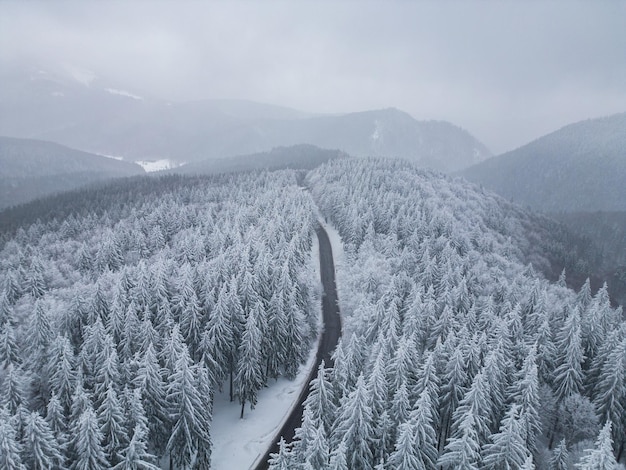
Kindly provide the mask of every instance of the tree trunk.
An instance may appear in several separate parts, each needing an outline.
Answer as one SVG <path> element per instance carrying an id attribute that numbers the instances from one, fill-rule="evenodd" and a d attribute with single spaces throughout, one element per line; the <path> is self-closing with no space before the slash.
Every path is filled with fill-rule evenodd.
<path id="1" fill-rule="evenodd" d="M 230 362 L 230 373 L 229 388 L 230 402 L 234 402 L 233 393 L 233 362 L 232 355 L 231 353 Z"/>
<path id="2" fill-rule="evenodd" d="M 242 404 L 240 418 L 241 419 L 243 418 L 244 414 L 245 400 L 242 400 Z"/>

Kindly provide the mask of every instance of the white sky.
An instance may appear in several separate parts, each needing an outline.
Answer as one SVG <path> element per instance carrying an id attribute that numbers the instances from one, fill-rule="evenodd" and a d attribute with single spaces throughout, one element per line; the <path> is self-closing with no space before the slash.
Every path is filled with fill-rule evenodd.
<path id="1" fill-rule="evenodd" d="M 498 154 L 577 120 L 626 111 L 626 0 L 601 1 L 287 1 L 84 1 L 24 2 L 0 0 L 0 61 L 22 60 L 31 63 L 70 63 L 132 87 L 134 93 L 147 92 L 167 99 L 240 98 L 272 103 L 315 112 L 345 112 L 393 106 L 411 113 L 416 119 L 443 119 L 464 127 Z"/>

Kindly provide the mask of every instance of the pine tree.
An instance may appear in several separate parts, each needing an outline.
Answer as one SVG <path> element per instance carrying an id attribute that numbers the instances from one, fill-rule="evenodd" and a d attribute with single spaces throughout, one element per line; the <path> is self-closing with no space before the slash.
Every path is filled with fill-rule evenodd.
<path id="1" fill-rule="evenodd" d="M 2 327 L 0 331 L 0 367 L 6 368 L 10 366 L 19 366 L 21 363 L 21 358 L 16 340 L 14 327 L 9 322 Z"/>
<path id="2" fill-rule="evenodd" d="M 279 442 L 279 449 L 277 453 L 270 454 L 269 465 L 269 470 L 293 470 L 294 464 L 289 445 L 285 441 L 282 435 Z"/>
<path id="3" fill-rule="evenodd" d="M 107 461 L 101 445 L 103 438 L 96 416 L 90 404 L 81 414 L 73 431 L 72 445 L 76 453 L 71 468 L 73 470 L 103 470 L 110 467 Z"/>
<path id="4" fill-rule="evenodd" d="M 609 353 L 609 355 L 602 368 L 596 388 L 596 392 L 594 402 L 595 407 L 600 417 L 601 422 L 611 421 L 613 423 L 613 436 L 617 447 L 623 446 L 626 439 L 626 340 L 625 337 L 618 346 Z"/>
<path id="5" fill-rule="evenodd" d="M 570 460 L 566 442 L 565 439 L 562 439 L 557 447 L 554 448 L 550 461 L 550 470 L 568 470 L 570 467 Z"/>
<path id="6" fill-rule="evenodd" d="M 243 419 L 245 403 L 249 402 L 252 409 L 256 405 L 258 392 L 263 385 L 261 354 L 261 333 L 257 325 L 257 309 L 253 308 L 249 313 L 239 350 L 239 358 L 235 380 L 235 390 L 241 404 L 241 417 Z"/>
<path id="7" fill-rule="evenodd" d="M 554 372 L 554 382 L 556 386 L 556 394 L 559 401 L 575 393 L 580 393 L 582 388 L 583 378 L 583 374 L 582 365 L 585 359 L 582 347 L 579 314 L 578 310 L 574 309 L 569 315 L 557 338 L 559 355 L 558 361 L 558 365 Z"/>
<path id="8" fill-rule="evenodd" d="M 24 462 L 30 469 L 41 470 L 60 467 L 63 460 L 61 453 L 61 447 L 48 423 L 36 412 L 32 412 L 26 420 L 25 432 L 23 440 L 24 444 Z"/>
<path id="9" fill-rule="evenodd" d="M 331 453 L 330 461 L 329 466 L 329 470 L 348 470 L 351 468 L 348 464 L 347 446 L 344 440 L 341 440 L 335 449 Z"/>
<path id="10" fill-rule="evenodd" d="M 527 448 L 533 454 L 537 452 L 537 446 L 536 442 L 541 433 L 542 427 L 542 421 L 539 412 L 540 403 L 539 400 L 539 393 L 538 370 L 535 362 L 536 352 L 536 346 L 533 346 L 529 352 L 525 360 L 519 375 L 519 379 L 513 384 L 508 393 L 509 398 L 520 406 L 519 416 L 525 438 Z"/>
<path id="11" fill-rule="evenodd" d="M 4 375 L 0 390 L 0 407 L 7 407 L 10 413 L 14 415 L 23 407 L 27 405 L 27 400 L 28 396 L 26 390 L 28 383 L 29 377 L 22 368 L 16 368 L 11 365 L 4 371 Z"/>
<path id="12" fill-rule="evenodd" d="M 170 437 L 166 447 L 166 452 L 168 452 L 176 468 L 187 469 L 193 467 L 195 456 L 200 446 L 210 446 L 210 431 L 207 427 L 207 423 L 203 420 L 201 410 L 204 405 L 202 398 L 198 391 L 195 370 L 188 353 L 185 347 L 175 365 L 175 372 L 170 378 L 168 389 L 167 400 L 171 407 L 171 414 L 173 425 Z"/>
<path id="13" fill-rule="evenodd" d="M 456 427 L 455 435 L 448 440 L 443 452 L 439 458 L 438 462 L 444 469 L 467 470 L 478 470 L 480 467 L 480 445 L 478 435 L 476 429 L 476 422 L 482 418 L 475 415 L 473 409 L 469 409 L 468 412 L 464 413 L 461 420 Z"/>
<path id="14" fill-rule="evenodd" d="M 484 373 L 480 372 L 475 376 L 470 388 L 461 401 L 459 405 L 453 414 L 452 429 L 452 436 L 455 438 L 461 437 L 462 431 L 460 424 L 464 422 L 466 427 L 470 421 L 476 435 L 475 437 L 479 447 L 486 443 L 489 435 L 488 419 L 492 414 L 492 405 L 490 395 L 490 385 Z M 468 422 L 467 415 L 471 415 Z"/>
<path id="15" fill-rule="evenodd" d="M 45 419 L 59 446 L 59 450 L 62 456 L 64 461 L 68 446 L 68 433 L 67 420 L 61 402 L 55 394 L 52 394 L 47 406 L 47 411 Z"/>
<path id="16" fill-rule="evenodd" d="M 519 416 L 519 409 L 518 405 L 512 404 L 502 421 L 498 432 L 490 436 L 491 443 L 483 445 L 483 468 L 487 470 L 493 469 L 493 470 L 521 468 L 529 455 L 528 449 L 526 448 L 523 431 L 523 425 L 520 421 Z"/>
<path id="17" fill-rule="evenodd" d="M 395 449 L 389 458 L 389 467 L 399 470 L 415 470 L 420 469 L 420 462 L 417 455 L 419 449 L 414 446 L 415 436 L 415 430 L 413 425 L 407 422 L 400 424 L 399 429 L 398 438 L 395 445 Z"/>
<path id="18" fill-rule="evenodd" d="M 133 385 L 140 392 L 148 421 L 148 425 L 150 440 L 159 452 L 163 452 L 168 439 L 169 421 L 166 398 L 167 394 L 166 385 L 164 379 L 165 369 L 161 368 L 152 344 L 149 344 L 143 356 L 140 361 L 138 370 L 133 380 Z"/>
<path id="19" fill-rule="evenodd" d="M 343 442 L 349 468 L 360 468 L 369 469 L 373 460 L 373 455 L 371 450 L 373 433 L 372 422 L 372 412 L 370 406 L 369 391 L 361 374 L 358 379 L 354 390 L 346 397 L 342 401 L 331 437 L 331 442 Z"/>
<path id="20" fill-rule="evenodd" d="M 308 395 L 304 402 L 304 408 L 308 410 L 315 426 L 322 429 L 327 436 L 330 435 L 331 427 L 335 417 L 335 405 L 332 398 L 332 386 L 330 382 L 330 369 L 325 368 L 325 362 L 322 360 L 318 368 L 317 376 L 310 382 Z"/>
<path id="21" fill-rule="evenodd" d="M 417 449 L 420 468 L 431 469 L 435 469 L 438 455 L 437 447 L 437 439 L 434 424 L 438 420 L 434 406 L 433 393 L 435 398 L 439 396 L 436 391 L 425 388 L 416 403 L 416 407 L 412 412 L 409 418 L 409 421 L 414 429 L 414 438 L 413 445 Z"/>
<path id="22" fill-rule="evenodd" d="M 442 449 L 449 435 L 453 414 L 467 390 L 468 377 L 465 368 L 464 352 L 462 347 L 458 346 L 454 351 L 446 366 L 446 370 L 442 382 L 441 412 L 438 443 L 438 449 Z"/>
<path id="23" fill-rule="evenodd" d="M 100 429 L 103 436 L 103 450 L 110 465 L 114 466 L 121 461 L 120 451 L 128 444 L 128 436 L 125 428 L 123 411 L 115 390 L 112 385 L 109 385 L 103 402 L 97 411 L 100 424 Z"/>
<path id="24" fill-rule="evenodd" d="M 122 452 L 122 456 L 121 461 L 112 469 L 117 470 L 159 470 L 160 467 L 156 465 L 156 457 L 148 452 L 148 448 L 147 435 L 148 431 L 144 424 L 138 423 L 135 427 L 132 437 L 128 445 Z"/>
<path id="25" fill-rule="evenodd" d="M 53 345 L 53 356 L 50 365 L 50 369 L 52 370 L 51 385 L 53 392 L 58 398 L 65 411 L 69 412 L 72 401 L 72 396 L 77 376 L 76 375 L 75 365 L 76 361 L 70 342 L 65 336 L 57 336 Z"/>
<path id="26" fill-rule="evenodd" d="M 16 436 L 16 432 L 13 425 L 10 413 L 6 407 L 0 409 L 0 468 L 8 470 L 26 470 L 21 458 L 21 446 Z"/>
<path id="27" fill-rule="evenodd" d="M 600 432 L 596 441 L 594 448 L 588 451 L 588 452 L 575 467 L 585 470 L 615 470 L 617 467 L 617 462 L 613 453 L 611 431 L 612 423 L 608 420 Z"/>

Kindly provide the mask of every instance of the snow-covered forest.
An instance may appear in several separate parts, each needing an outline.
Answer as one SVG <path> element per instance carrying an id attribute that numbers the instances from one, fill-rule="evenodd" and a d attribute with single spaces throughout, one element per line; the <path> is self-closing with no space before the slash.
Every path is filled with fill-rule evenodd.
<path id="1" fill-rule="evenodd" d="M 256 174 L 156 180 L 130 197 L 114 185 L 89 202 L 78 202 L 79 214 L 23 226 L 4 245 L 0 254 L 0 468 L 149 469 L 159 465 L 174 468 L 210 468 L 212 396 L 217 389 L 225 388 L 241 405 L 242 416 L 247 404 L 254 408 L 258 391 L 276 376 L 293 377 L 317 333 L 319 307 L 313 304 L 316 286 L 311 256 L 314 216 L 310 194 L 298 188 L 294 171 Z"/>
<path id="2" fill-rule="evenodd" d="M 273 457 L 271 469 L 532 469 L 569 469 L 577 462 L 585 469 L 613 469 L 624 450 L 626 431 L 626 328 L 621 309 L 612 309 L 605 287 L 593 294 L 587 282 L 576 292 L 565 287 L 564 279 L 550 284 L 527 263 L 529 254 L 519 248 L 529 243 L 528 225 L 534 218 L 493 195 L 483 195 L 472 187 L 414 168 L 405 162 L 344 160 L 332 162 L 312 172 L 308 177 L 316 202 L 338 229 L 344 241 L 346 259 L 338 276 L 339 296 L 345 323 L 344 336 L 334 355 L 334 367 L 323 369 L 311 386 L 303 421 L 293 445 L 281 444 L 281 452 Z M 534 252 L 534 262 L 541 264 L 541 252 Z"/>
<path id="3" fill-rule="evenodd" d="M 325 364 L 310 385 L 302 423 L 292 444 L 283 442 L 271 461 L 272 469 L 532 469 L 615 468 L 623 459 L 626 431 L 626 325 L 621 308 L 612 307 L 606 287 L 595 291 L 584 281 L 575 292 L 567 287 L 565 274 L 556 282 L 548 281 L 557 259 L 566 258 L 567 247 L 552 230 L 554 224 L 479 188 L 396 160 L 338 159 L 302 175 L 294 170 L 196 177 L 170 177 L 130 180 L 31 204 L 3 231 L 0 248 L 0 468 L 143 469 L 211 468 L 213 395 L 221 389 L 240 403 L 240 414 L 253 413 L 258 392 L 279 376 L 293 378 L 317 338 L 320 300 L 312 250 L 317 210 L 341 233 L 345 258 L 336 272 L 344 334 L 330 364 Z M 55 211 L 44 216 L 46 204 L 56 204 Z"/>

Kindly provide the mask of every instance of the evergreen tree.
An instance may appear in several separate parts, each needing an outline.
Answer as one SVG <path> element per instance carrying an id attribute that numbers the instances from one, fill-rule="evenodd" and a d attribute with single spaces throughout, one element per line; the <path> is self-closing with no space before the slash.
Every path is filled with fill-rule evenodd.
<path id="1" fill-rule="evenodd" d="M 282 435 L 279 442 L 279 448 L 278 453 L 274 453 L 270 454 L 269 465 L 270 470 L 294 470 L 294 464 L 289 445 L 285 441 Z"/>
<path id="2" fill-rule="evenodd" d="M 396 443 L 394 452 L 390 455 L 389 462 L 389 467 L 399 470 L 416 470 L 421 468 L 419 459 L 417 455 L 419 449 L 414 446 L 415 436 L 415 431 L 414 426 L 410 423 L 402 423 L 399 427 L 398 439 Z"/>
<path id="3" fill-rule="evenodd" d="M 58 398 L 64 410 L 69 413 L 72 401 L 72 396 L 77 377 L 76 370 L 76 360 L 69 340 L 64 336 L 57 336 L 53 344 L 53 355 L 50 366 L 52 371 L 51 384 L 52 391 Z"/>
<path id="4" fill-rule="evenodd" d="M 540 403 L 539 400 L 539 393 L 538 370 L 535 361 L 535 346 L 530 351 L 525 360 L 522 368 L 519 374 L 519 378 L 512 386 L 508 394 L 511 400 L 520 406 L 519 415 L 520 420 L 527 447 L 530 452 L 534 454 L 538 451 L 536 442 L 541 433 L 542 427 L 542 421 L 539 412 Z"/>
<path id="5" fill-rule="evenodd" d="M 0 366 L 4 368 L 11 366 L 19 366 L 21 363 L 21 359 L 16 341 L 14 328 L 10 323 L 6 323 L 0 331 Z"/>
<path id="6" fill-rule="evenodd" d="M 325 362 L 322 360 L 318 368 L 317 376 L 310 382 L 309 389 L 309 393 L 303 404 L 305 409 L 309 411 L 312 420 L 315 427 L 322 429 L 327 436 L 330 435 L 331 427 L 335 417 L 335 405 L 332 398 L 332 386 L 330 382 L 330 369 L 325 368 Z"/>
<path id="7" fill-rule="evenodd" d="M 147 435 L 148 431 L 146 427 L 139 422 L 135 427 L 132 437 L 127 447 L 122 452 L 122 460 L 112 469 L 117 470 L 159 470 L 160 467 L 156 465 L 156 457 L 148 452 Z"/>
<path id="8" fill-rule="evenodd" d="M 28 396 L 26 390 L 28 386 L 29 377 L 22 368 L 14 368 L 11 364 L 4 372 L 5 374 L 0 391 L 0 407 L 7 407 L 9 411 L 12 415 L 18 415 L 21 409 L 25 408 L 28 403 Z"/>
<path id="9" fill-rule="evenodd" d="M 107 461 L 101 445 L 103 438 L 96 415 L 90 405 L 80 414 L 75 427 L 73 429 L 72 446 L 76 453 L 71 466 L 71 470 L 103 470 L 109 468 L 109 464 Z"/>
<path id="10" fill-rule="evenodd" d="M 470 408 L 467 412 L 462 415 L 462 420 L 457 424 L 455 435 L 448 440 L 443 452 L 439 458 L 438 463 L 443 469 L 468 470 L 478 470 L 480 467 L 480 445 L 478 435 L 476 428 L 476 423 L 481 417 L 476 416 L 474 410 Z"/>
<path id="11" fill-rule="evenodd" d="M 204 405 L 202 398 L 199 394 L 193 365 L 185 347 L 175 366 L 175 372 L 169 380 L 167 400 L 171 407 L 171 414 L 173 425 L 170 437 L 166 449 L 176 468 L 187 469 L 193 467 L 196 454 L 200 445 L 210 447 L 210 432 L 204 419 L 201 410 Z"/>
<path id="12" fill-rule="evenodd" d="M 525 444 L 523 426 L 519 418 L 519 407 L 514 403 L 507 412 L 501 423 L 499 432 L 490 436 L 491 443 L 483 445 L 483 468 L 495 470 L 521 468 L 530 454 Z"/>
<path id="13" fill-rule="evenodd" d="M 8 409 L 5 407 L 0 409 L 0 468 L 8 470 L 26 470 L 21 458 L 21 447 L 19 442 L 17 439 L 15 430 Z"/>
<path id="14" fill-rule="evenodd" d="M 607 421 L 600 432 L 596 441 L 595 447 L 587 452 L 587 453 L 575 467 L 585 470 L 615 470 L 617 467 L 617 462 L 613 453 L 611 430 L 612 425 L 610 421 Z"/>
<path id="15" fill-rule="evenodd" d="M 554 448 L 550 461 L 550 470 L 568 470 L 570 467 L 570 460 L 566 442 L 565 439 L 562 439 L 557 447 Z"/>
<path id="16" fill-rule="evenodd" d="M 575 393 L 580 393 L 582 388 L 583 378 L 583 374 L 582 365 L 585 359 L 582 349 L 580 323 L 578 310 L 574 309 L 569 315 L 557 338 L 559 355 L 558 365 L 554 372 L 554 382 L 556 386 L 556 394 L 559 401 Z"/>
<path id="17" fill-rule="evenodd" d="M 609 355 L 602 368 L 596 388 L 596 392 L 594 402 L 595 407 L 600 417 L 600 422 L 605 422 L 609 421 L 613 423 L 613 434 L 615 443 L 618 448 L 623 447 L 626 437 L 626 338 L 624 338 L 618 346 L 608 354 Z"/>
<path id="18" fill-rule="evenodd" d="M 41 470 L 60 467 L 63 460 L 61 453 L 61 447 L 48 423 L 36 412 L 32 412 L 26 420 L 25 432 L 23 440 L 24 444 L 23 454 L 24 456 L 24 462 L 30 469 Z"/>
<path id="19" fill-rule="evenodd" d="M 148 421 L 148 425 L 150 440 L 159 452 L 163 452 L 168 438 L 169 420 L 167 406 L 167 391 L 164 379 L 165 369 L 161 368 L 152 344 L 149 344 L 143 356 L 140 360 L 138 370 L 133 380 L 133 384 L 141 395 Z"/>
<path id="20" fill-rule="evenodd" d="M 249 313 L 239 350 L 239 358 L 237 368 L 237 374 L 235 378 L 235 390 L 241 404 L 241 418 L 243 418 L 245 403 L 249 402 L 252 409 L 256 405 L 258 392 L 263 385 L 261 354 L 261 333 L 257 325 L 257 318 L 258 310 L 255 306 Z"/>
<path id="21" fill-rule="evenodd" d="M 124 424 L 124 414 L 113 385 L 109 385 L 104 401 L 97 411 L 100 424 L 100 429 L 103 436 L 103 450 L 110 465 L 114 466 L 121 461 L 120 451 L 125 447 L 128 442 L 128 436 Z"/>
<path id="22" fill-rule="evenodd" d="M 335 443 L 342 442 L 345 446 L 345 452 L 349 468 L 370 469 L 373 458 L 371 447 L 373 434 L 372 421 L 372 413 L 370 405 L 369 391 L 361 374 L 358 379 L 354 390 L 346 397 L 342 401 L 330 441 Z"/>

